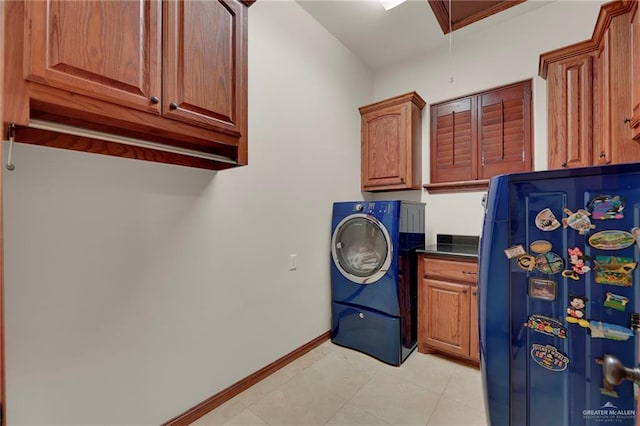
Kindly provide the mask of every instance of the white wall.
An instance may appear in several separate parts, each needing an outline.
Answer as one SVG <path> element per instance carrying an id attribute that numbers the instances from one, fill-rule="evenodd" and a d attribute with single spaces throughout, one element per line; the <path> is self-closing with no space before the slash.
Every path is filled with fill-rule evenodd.
<path id="1" fill-rule="evenodd" d="M 539 54 L 590 38 L 593 30 L 602 1 L 560 0 L 538 8 L 506 22 L 498 23 L 480 31 L 475 30 L 473 25 L 453 33 L 451 69 L 449 59 L 448 44 L 444 35 L 442 47 L 426 56 L 379 71 L 375 75 L 374 101 L 415 90 L 428 102 L 423 111 L 423 183 L 429 183 L 430 104 L 436 103 L 518 81 L 533 79 L 534 153 L 534 170 L 543 170 L 547 168 L 547 124 L 546 81 L 537 76 Z M 437 233 L 479 235 L 481 230 L 483 211 L 481 206 L 482 192 L 440 194 L 418 193 L 397 193 L 397 197 L 420 199 L 426 203 L 427 242 L 434 242 Z M 386 198 L 395 195 L 387 193 L 374 198 Z M 454 78 L 453 84 L 449 82 L 451 73 Z"/>
<path id="2" fill-rule="evenodd" d="M 336 200 L 359 199 L 360 127 L 358 107 L 372 101 L 373 77 L 369 70 L 294 2 L 260 0 L 249 9 L 249 166 L 220 173 L 18 144 L 14 148 L 15 172 L 5 172 L 5 287 L 7 419 L 10 425 L 160 424 L 327 331 L 330 326 L 329 247 L 331 203 Z M 290 253 L 298 256 L 298 270 L 290 272 L 288 266 Z"/>

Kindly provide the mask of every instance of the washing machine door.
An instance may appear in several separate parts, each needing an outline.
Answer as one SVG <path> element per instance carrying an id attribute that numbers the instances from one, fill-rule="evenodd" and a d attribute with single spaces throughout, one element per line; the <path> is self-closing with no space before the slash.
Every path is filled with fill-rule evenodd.
<path id="1" fill-rule="evenodd" d="M 372 216 L 364 214 L 353 214 L 344 218 L 336 227 L 332 237 L 332 256 L 335 264 L 340 273 L 353 282 L 361 284 L 371 284 L 381 278 L 387 271 L 391 263 L 393 246 L 388 232 L 382 223 Z"/>

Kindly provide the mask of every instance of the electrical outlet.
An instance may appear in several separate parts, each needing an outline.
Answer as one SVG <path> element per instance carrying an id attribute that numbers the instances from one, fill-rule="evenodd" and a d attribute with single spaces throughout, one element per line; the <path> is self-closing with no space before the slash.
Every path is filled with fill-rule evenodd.
<path id="1" fill-rule="evenodd" d="M 295 254 L 290 254 L 289 261 L 289 270 L 292 271 L 297 269 L 297 255 Z"/>

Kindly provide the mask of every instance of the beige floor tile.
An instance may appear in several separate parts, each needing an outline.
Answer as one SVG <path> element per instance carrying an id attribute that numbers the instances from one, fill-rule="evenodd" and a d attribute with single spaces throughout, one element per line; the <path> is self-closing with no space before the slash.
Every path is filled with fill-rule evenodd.
<path id="1" fill-rule="evenodd" d="M 480 371 L 474 368 L 460 365 L 458 365 L 454 370 L 443 395 L 445 397 L 460 402 L 477 410 L 484 412 L 484 398 L 482 390 L 481 377 Z"/>
<path id="2" fill-rule="evenodd" d="M 245 409 L 237 415 L 226 422 L 223 426 L 257 426 L 268 425 L 262 419 L 248 409 Z"/>
<path id="3" fill-rule="evenodd" d="M 234 400 L 238 400 L 245 406 L 249 406 L 254 403 L 296 376 L 296 371 L 285 367 L 277 371 L 235 397 Z"/>
<path id="4" fill-rule="evenodd" d="M 384 426 L 389 424 L 381 419 L 357 407 L 352 402 L 348 402 L 325 424 L 328 426 Z"/>
<path id="5" fill-rule="evenodd" d="M 443 396 L 439 401 L 433 413 L 428 421 L 427 426 L 487 426 L 485 414 L 483 409 L 479 410 L 473 407 L 461 403 L 457 400 Z"/>
<path id="6" fill-rule="evenodd" d="M 413 383 L 401 379 L 387 369 L 382 369 L 350 400 L 356 407 L 373 415 L 393 425 L 425 425 L 427 420 L 432 413 L 439 399 L 439 395 Z"/>
<path id="7" fill-rule="evenodd" d="M 384 365 L 385 372 L 391 375 L 395 375 L 399 379 L 411 382 L 440 395 L 443 394 L 450 379 L 456 370 L 456 366 L 455 362 L 437 356 L 424 354 L 414 351 L 405 361 L 400 367 L 388 366 Z"/>
<path id="8" fill-rule="evenodd" d="M 242 425 L 294 425 L 299 426 L 322 425 L 380 425 L 409 426 L 486 425 L 479 370 L 450 360 L 445 357 L 414 352 L 400 367 L 390 366 L 360 352 L 338 346 L 327 341 L 297 360 L 242 393 L 194 423 L 195 426 Z"/>
<path id="9" fill-rule="evenodd" d="M 250 406 L 249 409 L 270 425 L 324 425 L 343 406 L 347 399 L 335 393 L 324 390 L 323 386 L 314 381 L 314 376 L 309 374 L 299 374 Z"/>
<path id="10" fill-rule="evenodd" d="M 192 426 L 217 426 L 226 424 L 230 420 L 245 410 L 246 408 L 244 404 L 234 398 L 221 405 L 211 412 L 192 423 Z"/>
<path id="11" fill-rule="evenodd" d="M 339 357 L 334 357 L 330 355 L 321 360 L 300 374 L 305 376 L 319 388 L 329 393 L 334 393 L 342 397 L 346 400 L 355 395 L 371 378 L 372 374 L 368 372 L 352 368 L 352 364 Z"/>

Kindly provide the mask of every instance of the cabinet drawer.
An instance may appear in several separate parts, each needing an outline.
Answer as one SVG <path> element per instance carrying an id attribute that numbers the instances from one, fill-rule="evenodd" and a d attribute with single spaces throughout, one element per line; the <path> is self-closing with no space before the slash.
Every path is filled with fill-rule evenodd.
<path id="1" fill-rule="evenodd" d="M 423 268 L 425 276 L 472 283 L 477 283 L 477 272 L 478 268 L 476 262 L 470 262 L 450 260 L 440 259 L 425 257 L 423 260 Z"/>

